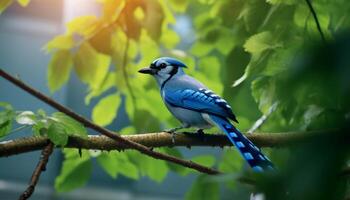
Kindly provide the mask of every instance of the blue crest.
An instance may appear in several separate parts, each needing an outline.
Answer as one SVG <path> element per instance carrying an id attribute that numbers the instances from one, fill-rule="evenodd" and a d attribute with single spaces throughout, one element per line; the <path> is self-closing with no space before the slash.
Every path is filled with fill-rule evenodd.
<path id="1" fill-rule="evenodd" d="M 163 61 L 169 64 L 170 65 L 178 67 L 182 67 L 187 68 L 187 66 L 185 64 L 178 60 L 174 58 L 168 57 L 163 57 L 159 58 L 155 60 L 154 60 L 152 64 L 157 65 L 158 61 L 160 63 L 159 61 Z"/>

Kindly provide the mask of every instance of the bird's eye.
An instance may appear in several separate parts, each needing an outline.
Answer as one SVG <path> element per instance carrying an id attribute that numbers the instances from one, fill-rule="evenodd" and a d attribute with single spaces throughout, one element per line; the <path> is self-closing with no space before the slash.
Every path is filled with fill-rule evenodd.
<path id="1" fill-rule="evenodd" d="M 160 66 L 160 68 L 164 68 L 168 65 L 165 63 L 161 63 Z"/>

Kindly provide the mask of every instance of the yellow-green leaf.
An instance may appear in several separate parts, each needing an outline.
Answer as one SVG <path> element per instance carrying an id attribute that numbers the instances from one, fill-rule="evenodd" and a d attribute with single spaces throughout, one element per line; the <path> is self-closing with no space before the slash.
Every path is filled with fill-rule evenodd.
<path id="1" fill-rule="evenodd" d="M 187 0 L 170 0 L 169 2 L 171 6 L 175 11 L 180 12 L 185 12 L 188 6 L 189 1 Z"/>
<path id="2" fill-rule="evenodd" d="M 74 41 L 72 35 L 60 35 L 53 38 L 53 39 L 48 42 L 44 48 L 47 52 L 51 52 L 56 49 L 69 49 L 73 47 L 74 45 Z"/>
<path id="3" fill-rule="evenodd" d="M 55 52 L 52 57 L 48 66 L 48 85 L 51 92 L 54 92 L 63 86 L 67 81 L 69 77 L 72 65 L 73 62 L 71 53 L 67 50 L 60 50 L 56 52 Z"/>
<path id="4" fill-rule="evenodd" d="M 164 20 L 164 12 L 159 2 L 159 1 L 152 0 L 148 0 L 146 6 L 146 15 L 142 24 L 143 26 L 147 31 L 150 36 L 153 40 L 158 40 L 161 34 L 162 26 L 162 24 Z"/>
<path id="5" fill-rule="evenodd" d="M 89 36 L 94 33 L 94 32 L 99 25 L 98 20 L 96 17 L 97 16 L 82 16 L 80 17 L 74 18 L 72 21 L 68 22 L 66 26 L 67 26 L 68 33 L 77 33 L 81 35 L 86 37 Z"/>
<path id="6" fill-rule="evenodd" d="M 96 88 L 100 87 L 100 86 L 108 72 L 109 66 L 111 60 L 110 56 L 108 56 L 104 54 L 98 53 L 88 42 L 84 42 L 80 47 L 74 58 L 74 67 L 76 71 L 78 76 L 83 82 L 88 84 L 92 88 Z"/>
<path id="7" fill-rule="evenodd" d="M 0 3 L 0 14 L 9 6 L 13 3 L 13 0 L 1 0 Z"/>
<path id="8" fill-rule="evenodd" d="M 105 80 L 103 80 L 99 88 L 94 88 L 86 95 L 85 100 L 85 104 L 88 105 L 90 103 L 91 99 L 100 95 L 106 91 L 108 90 L 115 85 L 116 79 L 116 73 L 114 72 L 109 72 L 105 78 Z"/>
<path id="9" fill-rule="evenodd" d="M 55 187 L 56 191 L 61 192 L 67 192 L 82 186 L 86 184 L 91 174 L 92 170 L 92 165 L 88 151 L 82 150 L 81 157 L 76 149 L 64 149 L 65 158 L 60 172 L 60 176 L 56 177 L 55 183 Z"/>
<path id="10" fill-rule="evenodd" d="M 24 7 L 28 5 L 30 2 L 30 0 L 17 0 L 17 1 L 20 5 Z"/>
<path id="11" fill-rule="evenodd" d="M 99 103 L 93 108 L 92 115 L 92 120 L 96 123 L 102 126 L 105 126 L 111 123 L 117 116 L 117 112 L 121 102 L 121 98 L 119 94 L 113 94 L 106 97 L 99 101 Z"/>

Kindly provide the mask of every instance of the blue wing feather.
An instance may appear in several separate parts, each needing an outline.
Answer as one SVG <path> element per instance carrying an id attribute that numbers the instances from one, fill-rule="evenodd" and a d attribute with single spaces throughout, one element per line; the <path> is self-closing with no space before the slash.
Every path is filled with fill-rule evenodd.
<path id="1" fill-rule="evenodd" d="M 225 100 L 220 97 L 209 90 L 202 88 L 198 90 L 189 89 L 170 91 L 166 91 L 164 97 L 165 101 L 170 104 L 174 106 L 179 107 L 215 115 L 222 117 L 229 118 L 236 122 L 238 122 L 230 107 Z"/>

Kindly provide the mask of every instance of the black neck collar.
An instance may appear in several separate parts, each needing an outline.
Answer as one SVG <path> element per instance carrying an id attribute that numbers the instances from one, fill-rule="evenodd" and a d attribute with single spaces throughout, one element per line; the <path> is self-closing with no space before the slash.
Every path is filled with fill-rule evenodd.
<path id="1" fill-rule="evenodd" d="M 173 67 L 173 68 L 170 72 L 169 74 L 171 75 L 163 82 L 161 86 L 161 89 L 162 91 L 165 85 L 178 71 L 178 67 Z"/>

